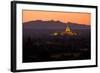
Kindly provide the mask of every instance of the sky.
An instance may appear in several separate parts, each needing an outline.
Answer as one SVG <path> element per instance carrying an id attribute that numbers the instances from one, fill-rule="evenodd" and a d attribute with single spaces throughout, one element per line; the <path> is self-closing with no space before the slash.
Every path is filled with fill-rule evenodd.
<path id="1" fill-rule="evenodd" d="M 90 13 L 86 13 L 80 12 L 82 13 L 76 12 L 61 12 L 47 11 L 41 11 L 27 10 L 23 10 L 22 15 L 23 24 L 25 22 L 26 22 L 38 20 L 47 21 L 52 21 L 50 20 L 64 22 L 65 23 L 70 22 L 82 24 L 89 25 L 91 24 L 91 14 Z"/>

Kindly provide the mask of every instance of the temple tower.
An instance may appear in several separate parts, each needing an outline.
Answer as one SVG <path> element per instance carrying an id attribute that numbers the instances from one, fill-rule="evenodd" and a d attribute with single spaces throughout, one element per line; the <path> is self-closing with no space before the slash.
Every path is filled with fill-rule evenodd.
<path id="1" fill-rule="evenodd" d="M 67 24 L 67 28 L 66 26 L 65 32 L 71 32 L 71 30 L 69 26 Z"/>

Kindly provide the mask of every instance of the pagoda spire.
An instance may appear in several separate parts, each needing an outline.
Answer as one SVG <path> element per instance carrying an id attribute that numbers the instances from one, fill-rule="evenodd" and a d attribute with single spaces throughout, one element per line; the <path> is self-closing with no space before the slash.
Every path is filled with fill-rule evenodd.
<path id="1" fill-rule="evenodd" d="M 66 26 L 65 32 L 71 32 L 71 30 L 69 26 L 67 24 L 67 28 Z"/>

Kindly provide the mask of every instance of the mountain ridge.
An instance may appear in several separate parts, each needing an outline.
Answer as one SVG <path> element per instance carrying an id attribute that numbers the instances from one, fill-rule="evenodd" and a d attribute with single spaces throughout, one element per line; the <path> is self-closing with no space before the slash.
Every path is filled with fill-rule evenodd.
<path id="1" fill-rule="evenodd" d="M 48 21 L 38 20 L 33 21 L 23 22 L 23 24 L 26 24 L 36 22 L 45 22 L 43 23 L 49 22 L 56 23 L 69 24 L 69 25 L 73 24 L 86 26 L 90 26 L 91 25 L 77 23 L 73 22 L 70 22 L 70 21 L 66 23 L 60 21 L 56 21 L 52 20 Z"/>
<path id="2" fill-rule="evenodd" d="M 78 32 L 80 36 L 81 34 L 83 37 L 84 33 L 85 35 L 88 34 L 86 35 L 90 34 L 90 26 L 86 25 L 79 24 L 70 22 L 66 23 L 63 23 L 59 21 L 47 21 L 35 20 L 37 21 L 32 21 L 24 23 L 23 24 L 23 34 L 25 38 L 25 36 L 38 37 L 44 35 L 42 36 L 47 35 L 57 32 L 64 32 L 68 24 L 69 28 L 70 26 L 71 31 Z"/>

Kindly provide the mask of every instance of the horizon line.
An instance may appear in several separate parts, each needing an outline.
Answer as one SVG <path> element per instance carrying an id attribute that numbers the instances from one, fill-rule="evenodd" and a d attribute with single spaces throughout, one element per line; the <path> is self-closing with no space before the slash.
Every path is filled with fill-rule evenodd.
<path id="1" fill-rule="evenodd" d="M 81 24 L 83 23 L 79 23 L 68 21 L 69 22 L 64 22 L 57 20 L 58 21 L 52 20 L 32 20 L 34 21 L 30 20 L 32 21 L 23 22 L 21 23 L 33 22 L 37 21 L 48 22 L 50 21 L 55 22 L 60 22 L 65 24 L 70 23 L 70 24 L 74 23 L 73 24 L 83 25 L 92 26 L 89 24 L 83 24 L 85 23 Z"/>

